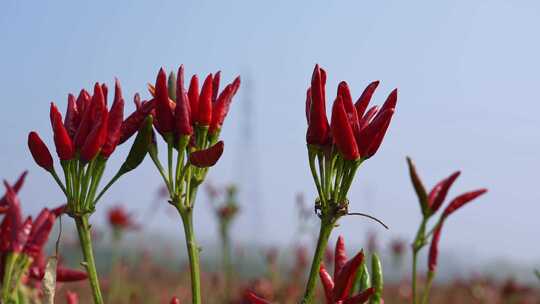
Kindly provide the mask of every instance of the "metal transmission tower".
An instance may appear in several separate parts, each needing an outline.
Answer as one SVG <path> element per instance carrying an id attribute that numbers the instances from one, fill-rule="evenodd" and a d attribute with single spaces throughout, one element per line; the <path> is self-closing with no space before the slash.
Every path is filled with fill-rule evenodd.
<path id="1" fill-rule="evenodd" d="M 239 187 L 243 212 L 248 214 L 247 218 L 251 220 L 250 238 L 255 239 L 264 233 L 264 218 L 262 210 L 262 197 L 260 189 L 260 175 L 259 152 L 257 148 L 256 135 L 256 113 L 254 92 L 255 90 L 251 75 L 248 71 L 242 74 L 242 93 L 239 122 L 239 127 L 240 133 L 238 139 L 237 163 Z"/>

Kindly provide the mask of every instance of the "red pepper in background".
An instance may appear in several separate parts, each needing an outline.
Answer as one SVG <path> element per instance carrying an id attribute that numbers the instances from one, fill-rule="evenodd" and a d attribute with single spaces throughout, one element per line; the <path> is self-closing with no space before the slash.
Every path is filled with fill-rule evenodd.
<path id="1" fill-rule="evenodd" d="M 85 271 L 67 268 L 60 266 L 58 268 L 57 266 L 56 278 L 57 282 L 75 282 L 85 280 L 89 277 Z"/>
<path id="2" fill-rule="evenodd" d="M 428 200 L 429 208 L 433 214 L 437 211 L 443 203 L 451 186 L 460 175 L 460 171 L 457 171 L 445 179 L 441 181 L 433 187 L 428 196 Z"/>
<path id="3" fill-rule="evenodd" d="M 108 218 L 109 224 L 115 229 L 123 230 L 128 229 L 133 229 L 137 227 L 131 216 L 128 214 L 122 206 L 116 206 L 109 209 L 108 214 Z"/>
<path id="4" fill-rule="evenodd" d="M 78 304 L 79 302 L 79 298 L 77 293 L 73 292 L 68 290 L 67 292 L 66 290 L 66 300 L 67 304 Z"/>
<path id="5" fill-rule="evenodd" d="M 18 178 L 14 184 L 13 184 L 12 188 L 16 195 L 18 193 L 24 184 L 24 182 L 28 173 L 28 171 L 24 171 Z M 7 193 L 5 194 L 0 199 L 0 206 L 3 207 L 8 207 L 7 197 Z"/>
<path id="6" fill-rule="evenodd" d="M 201 89 L 201 92 L 198 101 L 199 106 L 198 108 L 197 119 L 195 122 L 202 126 L 209 126 L 212 120 L 212 105 L 213 83 L 213 77 L 210 73 L 206 78 Z"/>
<path id="7" fill-rule="evenodd" d="M 170 304 L 179 304 L 181 303 L 179 299 L 179 297 L 178 299 L 175 295 L 173 298 L 171 298 Z"/>
<path id="8" fill-rule="evenodd" d="M 121 88 L 118 79 L 116 79 L 115 84 L 115 94 L 113 103 L 110 111 L 108 115 L 108 127 L 106 139 L 102 149 L 101 154 L 107 159 L 114 151 L 120 140 L 121 130 L 122 125 L 123 121 L 124 105 L 124 100 L 122 96 Z"/>
<path id="9" fill-rule="evenodd" d="M 53 130 L 54 136 L 54 140 L 58 157 L 62 160 L 69 160 L 73 158 L 75 152 L 73 144 L 71 139 L 62 121 L 62 116 L 55 104 L 51 102 L 50 111 L 50 117 L 51 123 Z"/>
<path id="10" fill-rule="evenodd" d="M 443 212 L 442 217 L 443 219 L 447 217 L 457 210 L 462 207 L 469 202 L 473 200 L 487 192 L 487 189 L 480 189 L 478 190 L 477 190 L 465 193 L 453 199 L 445 209 Z"/>
<path id="11" fill-rule="evenodd" d="M 248 303 L 255 304 L 270 304 L 272 303 L 256 295 L 252 292 L 248 292 L 245 296 L 245 299 L 250 302 Z"/>
<path id="12" fill-rule="evenodd" d="M 28 146 L 31 153 L 36 163 L 41 167 L 48 171 L 53 171 L 53 161 L 51 153 L 47 147 L 36 132 L 33 131 L 29 133 L 28 140 Z"/>
<path id="13" fill-rule="evenodd" d="M 429 272 L 435 272 L 436 270 L 438 254 L 438 244 L 440 239 L 440 235 L 442 230 L 443 225 L 441 222 L 441 224 L 437 226 L 434 232 L 431 242 L 429 250 L 428 263 L 428 268 Z"/>
<path id="14" fill-rule="evenodd" d="M 48 239 L 56 218 L 55 214 L 51 213 L 48 209 L 44 209 L 39 215 L 33 225 L 29 236 L 24 248 L 24 252 L 28 255 L 32 257 L 36 257 L 42 250 Z"/>

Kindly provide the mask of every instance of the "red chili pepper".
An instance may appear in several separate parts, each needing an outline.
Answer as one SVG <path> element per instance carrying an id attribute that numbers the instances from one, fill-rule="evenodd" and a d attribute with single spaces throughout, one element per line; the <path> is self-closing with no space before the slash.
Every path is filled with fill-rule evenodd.
<path id="1" fill-rule="evenodd" d="M 104 98 L 101 86 L 96 83 L 91 107 L 90 108 L 90 116 L 92 120 L 92 128 L 85 141 L 80 153 L 81 159 L 86 162 L 91 161 L 99 152 L 105 142 L 108 128 L 108 112 L 104 102 Z"/>
<path id="2" fill-rule="evenodd" d="M 308 128 L 306 138 L 308 144 L 323 146 L 329 144 L 330 134 L 330 128 L 326 114 L 325 87 L 326 77 L 326 73 L 316 65 L 312 76 L 310 93 L 309 104 L 310 105 L 305 107 L 310 109 L 308 111 Z"/>
<path id="3" fill-rule="evenodd" d="M 352 97 L 347 82 L 341 81 L 338 87 L 338 96 L 340 96 L 343 102 L 344 108 L 348 118 L 350 124 L 355 134 L 359 131 L 359 122 L 357 114 L 356 109 L 352 101 Z"/>
<path id="4" fill-rule="evenodd" d="M 430 272 L 435 272 L 437 264 L 438 254 L 438 245 L 440 238 L 441 230 L 442 232 L 443 223 L 441 222 L 436 228 L 433 235 L 430 246 L 429 250 L 428 263 L 428 268 Z"/>
<path id="5" fill-rule="evenodd" d="M 107 105 L 108 103 L 108 87 L 104 82 L 102 85 L 101 83 L 101 88 L 103 93 L 104 99 L 104 104 Z"/>
<path id="6" fill-rule="evenodd" d="M 462 207 L 469 202 L 473 200 L 487 192 L 487 189 L 478 189 L 480 190 L 471 191 L 460 195 L 452 200 L 443 212 L 442 217 L 443 219 L 447 217 Z"/>
<path id="7" fill-rule="evenodd" d="M 54 140 L 58 157 L 62 160 L 69 160 L 73 158 L 75 153 L 74 147 L 71 138 L 62 121 L 62 116 L 54 103 L 51 103 L 50 110 L 50 118 L 54 136 Z"/>
<path id="8" fill-rule="evenodd" d="M 151 113 L 155 106 L 155 99 L 149 100 L 151 101 L 142 102 L 141 106 L 134 112 L 124 120 L 121 126 L 119 144 L 123 144 L 127 140 L 140 129 L 140 127 L 147 115 Z"/>
<path id="9" fill-rule="evenodd" d="M 41 167 L 48 171 L 53 171 L 53 161 L 51 153 L 47 147 L 36 132 L 33 131 L 29 133 L 28 140 L 28 146 L 33 157 L 36 163 Z"/>
<path id="10" fill-rule="evenodd" d="M 252 292 L 248 292 L 245 297 L 248 302 L 252 304 L 270 304 L 272 303 L 256 295 Z"/>
<path id="11" fill-rule="evenodd" d="M 223 91 L 219 95 L 216 101 L 213 106 L 212 121 L 210 125 L 209 132 L 210 134 L 214 134 L 220 130 L 226 117 L 227 116 L 232 99 L 236 93 L 240 85 L 240 78 L 239 76 L 235 78 L 232 84 L 227 85 Z"/>
<path id="12" fill-rule="evenodd" d="M 79 302 L 79 298 L 77 293 L 73 292 L 68 290 L 67 292 L 66 290 L 66 300 L 67 304 L 78 304 Z"/>
<path id="13" fill-rule="evenodd" d="M 199 102 L 199 106 L 197 116 L 197 123 L 202 126 L 209 126 L 212 120 L 212 105 L 213 83 L 213 77 L 210 73 L 205 79 L 201 91 L 198 102 Z"/>
<path id="14" fill-rule="evenodd" d="M 181 303 L 179 299 L 180 298 L 174 297 L 172 298 L 171 299 L 170 304 L 179 304 Z"/>
<path id="15" fill-rule="evenodd" d="M 343 104 L 342 97 L 338 96 L 335 101 L 333 105 L 331 121 L 332 136 L 336 145 L 338 149 L 341 153 L 344 158 L 348 160 L 355 160 L 361 157 L 358 148 L 354 135 L 352 127 L 349 120 Z"/>
<path id="16" fill-rule="evenodd" d="M 48 209 L 44 209 L 39 215 L 34 224 L 31 230 L 27 241 L 24 247 L 24 252 L 28 255 L 32 257 L 36 257 L 42 250 L 48 239 L 56 218 L 55 214 L 51 213 Z"/>
<path id="17" fill-rule="evenodd" d="M 353 296 L 350 296 L 350 292 L 356 274 L 363 261 L 364 257 L 362 250 L 354 258 L 344 263 L 343 260 L 346 260 L 345 245 L 342 237 L 340 236 L 336 244 L 335 259 L 335 271 L 334 278 L 332 278 L 322 263 L 319 270 L 319 274 L 324 289 L 326 301 L 327 304 L 348 303 L 363 303 L 369 299 L 375 291 L 372 289 L 367 289 Z"/>
<path id="18" fill-rule="evenodd" d="M 24 171 L 18 178 L 12 187 L 16 195 L 18 193 L 24 184 L 25 179 L 28 173 L 28 171 Z M 5 207 L 9 206 L 8 205 L 8 204 L 6 196 L 5 194 L 4 196 L 0 198 L 0 206 Z"/>
<path id="19" fill-rule="evenodd" d="M 181 65 L 178 70 L 177 76 L 176 93 L 175 123 L 177 135 L 193 135 L 193 129 L 190 116 L 190 111 L 191 111 L 188 97 L 184 87 L 184 67 L 185 66 Z"/>
<path id="20" fill-rule="evenodd" d="M 32 219 L 29 215 L 26 219 L 22 224 L 21 226 L 17 227 L 16 232 L 15 238 L 11 240 L 11 242 L 10 251 L 18 253 L 22 252 L 25 245 L 29 237 L 31 229 L 32 229 Z"/>
<path id="21" fill-rule="evenodd" d="M 127 213 L 123 207 L 119 206 L 116 206 L 108 210 L 108 217 L 109 223 L 113 228 L 118 229 L 124 230 L 127 229 L 133 229 L 137 227 L 137 224 L 135 224 L 131 216 Z"/>
<path id="22" fill-rule="evenodd" d="M 222 154 L 224 149 L 224 145 L 223 141 L 220 141 L 208 149 L 196 151 L 191 153 L 189 157 L 189 160 L 192 165 L 203 168 L 210 167 L 216 164 Z"/>
<path id="23" fill-rule="evenodd" d="M 74 95 L 70 94 L 68 94 L 68 105 L 64 122 L 64 125 L 71 139 L 74 139 L 75 134 L 79 126 L 81 118 L 80 115 Z"/>
<path id="24" fill-rule="evenodd" d="M 334 258 L 334 277 L 337 277 L 338 273 L 340 272 L 347 261 L 347 257 L 346 252 L 344 240 L 342 236 L 339 236 L 337 241 L 336 244 Z"/>
<path id="25" fill-rule="evenodd" d="M 67 205 L 68 204 L 63 204 L 51 210 L 51 214 L 52 213 L 57 217 L 61 216 L 65 212 Z"/>
<path id="26" fill-rule="evenodd" d="M 106 140 L 103 146 L 101 153 L 107 159 L 114 151 L 119 142 L 121 133 L 121 129 L 123 120 L 124 104 L 124 98 L 123 100 L 120 84 L 117 79 L 115 82 L 115 93 L 114 100 L 109 113 L 108 118 L 108 128 L 107 133 Z"/>
<path id="27" fill-rule="evenodd" d="M 190 104 L 191 114 L 191 121 L 193 122 L 197 122 L 198 120 L 199 104 L 199 83 L 197 75 L 193 75 L 191 79 L 190 84 L 188 91 L 188 95 Z"/>
<path id="28" fill-rule="evenodd" d="M 162 67 L 159 72 L 157 77 L 155 86 L 156 92 L 156 119 L 159 123 L 160 128 L 159 132 L 163 134 L 166 133 L 174 131 L 174 119 L 173 114 L 171 110 L 167 86 L 167 77 L 166 73 Z"/>
<path id="29" fill-rule="evenodd" d="M 85 280 L 88 278 L 87 272 L 74 269 L 67 268 L 60 266 L 57 267 L 56 277 L 56 281 L 59 282 L 73 282 Z"/>
<path id="30" fill-rule="evenodd" d="M 221 75 L 221 71 L 217 71 L 214 76 L 213 78 L 212 85 L 212 102 L 215 103 L 218 97 L 219 91 L 220 81 Z"/>
<path id="31" fill-rule="evenodd" d="M 428 196 L 429 209 L 431 213 L 436 213 L 443 203 L 451 186 L 460 175 L 460 171 L 456 171 L 451 175 L 441 181 L 433 187 Z"/>
<path id="32" fill-rule="evenodd" d="M 84 111 L 88 108 L 91 102 L 91 95 L 84 89 L 82 89 L 79 94 L 76 100 L 76 104 L 79 115 L 83 115 Z"/>
<path id="33" fill-rule="evenodd" d="M 380 117 L 381 125 L 374 124 L 374 127 L 377 127 L 377 131 L 373 137 L 371 137 L 371 141 L 367 147 L 365 153 L 363 157 L 368 158 L 372 157 L 378 150 L 383 140 L 390 123 L 392 117 L 395 109 L 391 109 L 385 111 Z M 374 120 L 374 123 L 379 121 Z"/>
<path id="34" fill-rule="evenodd" d="M 356 102 L 355 105 L 358 117 L 362 117 L 364 114 L 375 91 L 379 84 L 379 81 L 375 81 L 371 83 L 366 87 L 361 95 Z"/>
<path id="35" fill-rule="evenodd" d="M 371 287 L 370 287 L 356 295 L 347 299 L 343 301 L 343 304 L 360 304 L 364 303 L 370 299 L 371 297 L 375 292 L 375 288 Z M 379 303 L 384 304 L 384 300 Z"/>
<path id="36" fill-rule="evenodd" d="M 413 163 L 411 158 L 407 157 L 407 163 L 409 168 L 409 172 L 411 180 L 417 196 L 419 200 L 423 214 L 426 215 L 428 210 L 429 206 L 426 189 L 425 188 L 418 174 L 415 166 Z"/>

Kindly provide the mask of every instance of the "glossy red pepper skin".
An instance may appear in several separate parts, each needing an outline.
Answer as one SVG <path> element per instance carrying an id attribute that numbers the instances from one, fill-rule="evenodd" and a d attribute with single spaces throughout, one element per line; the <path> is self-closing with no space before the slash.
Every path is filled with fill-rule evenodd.
<path id="1" fill-rule="evenodd" d="M 325 95 L 326 73 L 316 64 L 312 77 L 310 90 L 308 90 L 308 96 L 306 104 L 308 120 L 308 128 L 306 136 L 306 140 L 308 144 L 322 146 L 329 144 L 330 140 L 330 128 L 326 114 L 326 100 Z"/>
<path id="2" fill-rule="evenodd" d="M 106 139 L 102 149 L 101 154 L 107 159 L 114 151 L 120 140 L 122 123 L 123 123 L 124 103 L 124 99 L 122 95 L 120 84 L 118 80 L 116 80 L 115 85 L 115 93 L 114 100 L 108 115 L 108 122 Z"/>
<path id="3" fill-rule="evenodd" d="M 66 300 L 67 304 L 78 304 L 79 302 L 79 297 L 77 293 L 73 292 L 68 290 L 67 292 L 66 290 Z"/>
<path id="4" fill-rule="evenodd" d="M 174 297 L 172 298 L 171 299 L 170 304 L 179 304 L 181 303 L 179 299 L 180 298 Z"/>
<path id="5" fill-rule="evenodd" d="M 355 139 L 353 129 L 351 125 L 343 103 L 342 97 L 338 96 L 334 102 L 332 111 L 331 126 L 333 139 L 335 144 L 337 148 L 341 153 L 343 157 L 347 160 L 356 160 L 360 158 L 360 154 L 358 150 L 358 146 Z"/>
<path id="6" fill-rule="evenodd" d="M 193 134 L 193 129 L 191 119 L 191 112 L 189 100 L 188 95 L 184 87 L 184 68 L 182 64 L 179 68 L 177 75 L 176 94 L 175 119 L 175 130 L 177 135 L 186 135 L 188 136 Z"/>
<path id="7" fill-rule="evenodd" d="M 443 223 L 442 223 L 438 226 L 437 226 L 434 232 L 431 242 L 429 250 L 428 261 L 428 269 L 431 273 L 436 271 L 438 256 L 438 246 L 443 225 Z"/>
<path id="8" fill-rule="evenodd" d="M 199 106 L 199 82 L 198 77 L 197 75 L 193 75 L 190 81 L 190 85 L 188 91 L 188 96 L 190 104 L 191 114 L 191 121 L 193 122 L 197 122 L 198 120 Z"/>
<path id="9" fill-rule="evenodd" d="M 444 179 L 435 185 L 430 192 L 428 196 L 428 205 L 431 213 L 436 213 L 443 203 L 447 195 L 450 188 L 453 184 L 460 174 L 460 171 L 456 171 L 448 177 Z"/>
<path id="10" fill-rule="evenodd" d="M 39 215 L 36 219 L 33 225 L 29 235 L 28 240 L 24 246 L 24 250 L 25 254 L 35 258 L 42 250 L 48 239 L 56 218 L 55 214 L 51 213 L 48 209 L 44 209 Z"/>
<path id="11" fill-rule="evenodd" d="M 223 141 L 220 141 L 208 149 L 196 151 L 191 153 L 189 157 L 189 160 L 191 164 L 197 167 L 205 168 L 206 167 L 210 167 L 216 164 L 222 154 L 224 149 L 224 145 Z"/>
<path id="12" fill-rule="evenodd" d="M 71 139 L 74 139 L 75 135 L 80 123 L 81 117 L 77 104 L 75 97 L 71 93 L 68 96 L 68 104 L 64 121 L 64 125 Z"/>
<path id="13" fill-rule="evenodd" d="M 353 296 L 350 296 L 350 292 L 353 284 L 355 275 L 362 264 L 364 259 L 363 251 L 358 252 L 352 259 L 348 260 L 345 251 L 345 245 L 342 237 L 340 236 L 336 245 L 335 253 L 334 278 L 330 275 L 323 264 L 320 265 L 319 274 L 324 289 L 326 302 L 327 304 L 344 303 L 362 303 L 368 300 L 373 294 L 375 290 L 371 289 L 367 289 Z"/>
<path id="14" fill-rule="evenodd" d="M 167 84 L 167 77 L 166 73 L 164 69 L 160 69 L 156 80 L 155 89 L 156 109 L 155 107 L 156 115 L 156 120 L 159 126 L 159 131 L 163 134 L 171 132 L 174 130 L 174 117 L 170 105 Z"/>
<path id="15" fill-rule="evenodd" d="M 54 140 L 58 157 L 62 160 L 69 160 L 73 158 L 75 153 L 74 146 L 72 142 L 71 138 L 62 120 L 62 116 L 55 104 L 51 102 L 50 111 L 50 118 L 54 136 Z"/>
<path id="16" fill-rule="evenodd" d="M 51 153 L 47 147 L 36 132 L 33 131 L 29 133 L 28 140 L 28 146 L 31 153 L 36 163 L 41 167 L 48 171 L 53 171 L 53 161 Z"/>
<path id="17" fill-rule="evenodd" d="M 125 142 L 134 135 L 144 121 L 147 116 L 154 110 L 155 104 L 155 99 L 149 100 L 151 101 L 142 102 L 140 107 L 134 112 L 127 117 L 123 122 L 121 126 L 119 144 L 123 144 Z"/>
<path id="18" fill-rule="evenodd" d="M 213 77 L 211 73 L 205 78 L 198 101 L 199 104 L 196 122 L 201 126 L 209 126 L 212 120 L 212 105 L 213 83 Z"/>
<path id="19" fill-rule="evenodd" d="M 236 77 L 232 84 L 227 85 L 224 89 L 219 95 L 213 105 L 212 114 L 212 121 L 210 125 L 209 132 L 210 134 L 214 134 L 218 132 L 221 128 L 228 113 L 231 102 L 238 89 L 240 85 L 240 77 Z"/>
<path id="20" fill-rule="evenodd" d="M 453 199 L 445 209 L 443 212 L 442 217 L 443 219 L 446 218 L 456 211 L 461 208 L 466 204 L 470 202 L 480 196 L 486 193 L 488 189 L 481 189 L 477 190 L 464 193 Z"/>

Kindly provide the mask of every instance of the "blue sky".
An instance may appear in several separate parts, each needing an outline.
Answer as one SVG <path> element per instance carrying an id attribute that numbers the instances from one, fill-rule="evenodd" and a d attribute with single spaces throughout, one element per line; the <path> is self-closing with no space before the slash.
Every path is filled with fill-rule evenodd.
<path id="1" fill-rule="evenodd" d="M 540 144 L 537 88 L 540 81 L 540 45 L 538 38 L 540 4 L 536 1 L 481 0 L 477 1 L 238 1 L 195 2 L 105 1 L 80 2 L 66 1 L 9 1 L 3 1 L 0 13 L 0 95 L 3 106 L 0 127 L 2 131 L 1 176 L 12 180 L 23 169 L 31 169 L 28 184 L 22 195 L 25 211 L 35 212 L 44 205 L 54 205 L 63 199 L 47 174 L 35 166 L 26 147 L 27 132 L 35 129 L 52 145 L 47 105 L 53 100 L 65 109 L 67 93 L 90 87 L 96 80 L 112 84 L 114 76 L 120 78 L 126 97 L 140 91 L 146 97 L 145 84 L 154 80 L 159 67 L 174 69 L 183 62 L 188 73 L 206 74 L 220 69 L 228 82 L 241 73 L 244 83 L 224 127 L 225 155 L 209 176 L 215 183 L 244 182 L 243 215 L 234 229 L 237 237 L 246 241 L 257 239 L 267 243 L 291 240 L 296 226 L 295 193 L 302 192 L 311 200 L 315 194 L 307 164 L 305 142 L 304 96 L 314 64 L 320 63 L 329 73 L 327 92 L 331 100 L 340 80 L 347 80 L 356 97 L 371 80 L 382 80 L 373 101 L 380 104 L 393 88 L 399 88 L 398 109 L 386 139 L 378 154 L 367 162 L 360 171 L 350 193 L 351 210 L 369 212 L 383 219 L 392 228 L 388 233 L 372 223 L 357 219 L 344 219 L 337 231 L 353 242 L 363 243 L 366 230 L 374 230 L 384 239 L 396 236 L 411 238 L 420 219 L 418 207 L 406 170 L 405 155 L 413 157 L 426 184 L 431 185 L 454 170 L 461 169 L 462 174 L 450 195 L 481 187 L 489 188 L 489 193 L 455 215 L 448 224 L 441 243 L 443 249 L 477 255 L 486 259 L 503 257 L 538 263 L 540 257 L 537 234 L 540 197 L 538 178 Z M 148 160 L 140 169 L 120 181 L 104 199 L 94 220 L 99 223 L 105 210 L 115 202 L 121 201 L 141 217 L 146 213 L 161 179 Z M 215 228 L 202 196 L 197 206 L 198 232 L 202 240 L 213 240 Z M 181 228 L 168 217 L 162 221 L 153 221 L 147 230 L 179 238 Z M 128 147 L 122 147 L 109 166 L 109 175 L 118 166 Z M 247 147 L 244 135 L 247 120 L 252 122 L 252 145 Z M 253 108 L 250 112 L 245 111 L 248 100 Z"/>

